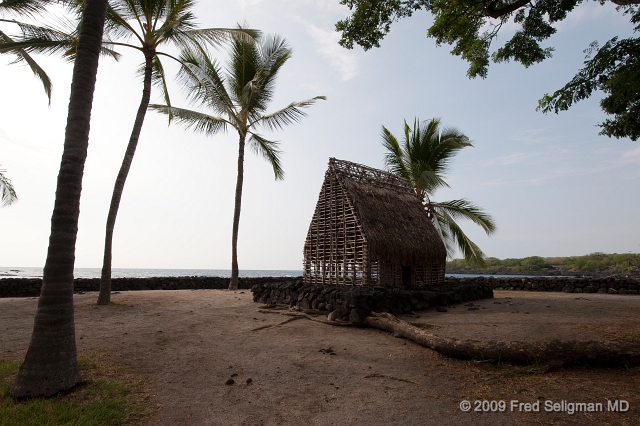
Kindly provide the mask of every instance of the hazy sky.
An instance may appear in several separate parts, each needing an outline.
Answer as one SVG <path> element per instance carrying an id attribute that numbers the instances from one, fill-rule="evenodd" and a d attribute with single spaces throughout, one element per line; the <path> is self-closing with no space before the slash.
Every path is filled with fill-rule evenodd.
<path id="1" fill-rule="evenodd" d="M 365 52 L 358 47 L 350 51 L 339 46 L 334 24 L 349 13 L 337 0 L 240 0 L 233 2 L 201 1 L 195 10 L 202 27 L 229 27 L 245 20 L 251 27 L 284 36 L 295 51 L 292 59 L 282 68 L 271 110 L 279 109 L 292 101 L 322 95 L 329 97 L 308 109 L 309 116 L 300 123 L 268 136 L 281 142 L 286 180 L 276 182 L 269 164 L 249 151 L 246 159 L 239 241 L 240 269 L 301 269 L 303 244 L 330 156 L 382 169 L 384 152 L 379 134 L 383 125 L 400 137 L 404 119 L 441 117 L 443 125 L 457 127 L 473 140 L 475 146 L 456 156 L 448 181 L 452 188 L 437 192 L 436 201 L 466 197 L 494 216 L 499 231 L 489 239 L 474 224 L 462 222 L 463 229 L 488 255 L 501 258 L 532 256 L 570 256 L 598 252 L 640 252 L 640 142 L 599 136 L 596 124 L 605 118 L 599 107 L 599 94 L 559 115 L 535 112 L 538 99 L 566 84 L 583 64 L 584 50 L 596 39 L 601 44 L 616 35 L 632 35 L 632 24 L 609 3 L 586 2 L 557 27 L 559 32 L 546 43 L 556 48 L 553 58 L 528 69 L 517 63 L 491 64 L 487 80 L 466 78 L 467 63 L 425 37 L 431 17 L 423 12 L 395 24 L 380 48 Z M 230 268 L 231 235 L 238 137 L 234 132 L 209 138 L 166 123 L 165 117 L 149 111 L 124 192 L 114 235 L 113 266 L 123 268 Z M 20 202 L 0 210 L 0 266 L 42 266 L 45 261 L 55 189 L 63 142 L 72 66 L 55 58 L 38 58 L 55 83 L 50 107 L 39 83 L 25 66 L 6 66 L 12 59 L 6 55 L 0 58 L 0 163 L 15 186 Z M 114 183 L 131 130 L 143 87 L 134 72 L 141 59 L 137 51 L 121 49 L 122 60 L 101 59 L 93 109 L 88 157 L 85 168 L 76 254 L 76 267 L 101 267 L 105 222 Z M 173 104 L 189 107 L 172 79 Z M 504 42 L 514 29 L 506 27 L 498 42 Z M 169 76 L 178 68 L 165 60 Z M 161 102 L 159 92 L 152 92 L 152 102 Z M 221 50 L 215 54 L 223 62 L 226 56 Z"/>

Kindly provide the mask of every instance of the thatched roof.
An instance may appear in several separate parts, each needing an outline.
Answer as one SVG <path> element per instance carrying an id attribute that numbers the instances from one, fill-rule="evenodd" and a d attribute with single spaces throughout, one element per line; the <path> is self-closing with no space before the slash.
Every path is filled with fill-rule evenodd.
<path id="1" fill-rule="evenodd" d="M 405 265 L 438 262 L 444 262 L 446 258 L 446 249 L 439 235 L 407 180 L 386 172 L 358 164 L 331 158 L 329 164 L 329 171 L 342 183 L 355 210 L 369 245 L 371 259 L 391 260 Z"/>

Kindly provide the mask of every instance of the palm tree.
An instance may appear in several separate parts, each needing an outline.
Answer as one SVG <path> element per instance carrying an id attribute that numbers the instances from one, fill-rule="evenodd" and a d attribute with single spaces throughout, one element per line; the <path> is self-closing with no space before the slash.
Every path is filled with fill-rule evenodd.
<path id="1" fill-rule="evenodd" d="M 496 226 L 492 218 L 479 207 L 464 199 L 441 202 L 432 201 L 432 196 L 437 189 L 449 186 L 444 179 L 444 175 L 449 169 L 451 160 L 461 149 L 472 146 L 468 137 L 453 128 L 440 129 L 440 119 L 434 119 L 420 123 L 416 117 L 412 128 L 404 121 L 404 138 L 401 144 L 391 132 L 383 126 L 382 131 L 383 144 L 387 151 L 384 159 L 387 170 L 408 180 L 415 190 L 416 196 L 423 204 L 427 213 L 446 246 L 450 258 L 455 253 L 456 245 L 467 261 L 483 266 L 485 256 L 478 246 L 467 237 L 456 222 L 457 219 L 467 219 L 477 224 L 489 235 L 495 232 Z"/>
<path id="2" fill-rule="evenodd" d="M 266 115 L 266 110 L 273 95 L 277 75 L 281 67 L 291 56 L 292 52 L 284 39 L 278 36 L 271 36 L 257 40 L 249 40 L 245 38 L 233 37 L 226 74 L 222 74 L 221 68 L 216 61 L 209 58 L 204 51 L 184 50 L 180 59 L 184 63 L 179 75 L 193 103 L 211 110 L 212 115 L 191 110 L 173 107 L 169 105 L 150 105 L 152 109 L 168 115 L 187 127 L 210 136 L 225 131 L 229 127 L 235 129 L 239 136 L 235 201 L 232 235 L 232 271 L 229 288 L 234 291 L 238 286 L 238 276 L 237 245 L 243 182 L 243 170 L 245 143 L 249 145 L 257 154 L 263 156 L 272 166 L 276 180 L 284 178 L 277 141 L 267 140 L 255 131 L 256 127 L 263 126 L 274 131 L 298 121 L 306 115 L 302 109 L 326 97 L 320 96 L 298 102 L 294 102 L 279 110 Z"/>
<path id="3" fill-rule="evenodd" d="M 231 34 L 236 34 L 240 37 L 250 38 L 259 35 L 256 31 L 245 29 L 234 30 L 213 28 L 205 29 L 196 29 L 192 9 L 195 4 L 193 0 L 117 0 L 113 7 L 108 9 L 107 24 L 108 35 L 113 39 L 105 43 L 111 45 L 132 48 L 143 54 L 145 60 L 139 71 L 143 78 L 142 96 L 132 131 L 122 164 L 115 183 L 106 224 L 105 246 L 98 304 L 102 305 L 110 303 L 111 283 L 112 248 L 114 227 L 124 187 L 136 149 L 143 123 L 149 103 L 152 83 L 159 87 L 167 104 L 171 106 L 164 71 L 160 57 L 162 56 L 181 61 L 171 55 L 157 50 L 163 45 L 172 44 L 180 48 L 199 47 L 205 43 L 218 45 L 227 40 Z M 125 42 L 132 38 L 136 41 L 136 45 Z"/>
<path id="4" fill-rule="evenodd" d="M 0 207 L 8 206 L 19 200 L 14 188 L 13 187 L 10 180 L 2 173 L 7 171 L 0 169 Z"/>
<path id="5" fill-rule="evenodd" d="M 57 183 L 56 195 L 51 222 L 51 231 L 41 290 L 30 343 L 24 362 L 10 391 L 11 395 L 18 398 L 25 398 L 54 395 L 77 385 L 81 380 L 78 368 L 75 338 L 73 299 L 73 274 L 82 180 L 88 145 L 90 117 L 107 5 L 107 0 L 85 0 L 77 47 L 77 54 L 73 71 L 71 90 L 64 146 Z"/>

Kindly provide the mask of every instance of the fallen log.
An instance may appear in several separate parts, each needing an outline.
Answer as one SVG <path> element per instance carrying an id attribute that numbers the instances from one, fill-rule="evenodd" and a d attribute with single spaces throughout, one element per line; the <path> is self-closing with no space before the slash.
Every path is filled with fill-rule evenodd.
<path id="1" fill-rule="evenodd" d="M 591 365 L 607 365 L 640 366 L 640 342 L 604 341 L 564 341 L 556 340 L 536 342 L 516 341 L 490 341 L 460 340 L 438 336 L 423 329 L 401 320 L 388 313 L 373 313 L 365 319 L 365 325 L 392 333 L 396 336 L 408 339 L 420 345 L 436 351 L 443 355 L 457 359 L 505 362 L 520 364 L 542 364 L 552 368 L 557 368 L 572 365 L 584 364 Z"/>

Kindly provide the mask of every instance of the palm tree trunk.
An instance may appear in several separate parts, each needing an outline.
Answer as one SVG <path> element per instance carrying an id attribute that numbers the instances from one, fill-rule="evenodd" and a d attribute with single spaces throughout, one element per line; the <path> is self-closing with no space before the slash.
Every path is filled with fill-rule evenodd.
<path id="1" fill-rule="evenodd" d="M 87 153 L 91 111 L 107 4 L 107 0 L 86 0 L 82 18 L 73 73 L 64 147 L 57 183 L 56 195 L 51 222 L 51 230 L 42 286 L 29 347 L 15 382 L 10 391 L 12 396 L 20 398 L 51 396 L 71 388 L 81 381 L 78 367 L 75 337 L 73 298 L 73 274 L 83 172 Z"/>
<path id="2" fill-rule="evenodd" d="M 106 225 L 105 245 L 99 295 L 97 305 L 105 305 L 110 302 L 111 284 L 112 248 L 113 232 L 120 203 L 124 187 L 135 152 L 150 99 L 152 70 L 153 53 L 145 53 L 145 69 L 142 98 L 139 107 L 134 125 L 121 167 L 115 183 Z"/>
<path id="3" fill-rule="evenodd" d="M 238 281 L 239 271 L 237 257 L 237 245 L 242 193 L 243 179 L 243 166 L 244 158 L 245 136 L 241 134 L 239 142 L 238 165 L 238 169 L 236 189 L 232 236 L 232 269 L 229 290 L 238 290 Z"/>

